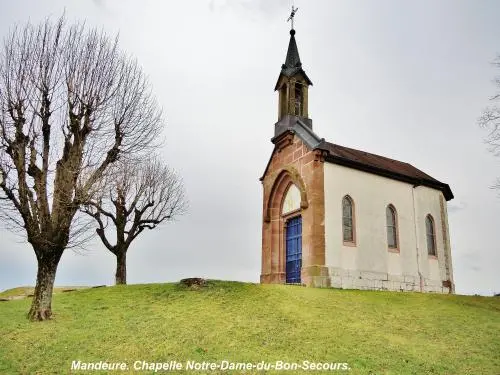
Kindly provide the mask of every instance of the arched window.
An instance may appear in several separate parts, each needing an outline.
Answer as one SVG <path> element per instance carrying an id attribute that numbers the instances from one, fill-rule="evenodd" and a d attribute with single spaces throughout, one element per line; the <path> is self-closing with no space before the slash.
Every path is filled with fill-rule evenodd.
<path id="1" fill-rule="evenodd" d="M 389 249 L 398 249 L 397 223 L 397 215 L 394 206 L 390 205 L 386 209 L 387 234 L 387 240 Z"/>
<path id="2" fill-rule="evenodd" d="M 300 209 L 301 195 L 300 191 L 295 184 L 292 183 L 288 188 L 282 206 L 282 215 L 285 215 L 289 213 Z"/>
<path id="3" fill-rule="evenodd" d="M 428 254 L 432 256 L 436 256 L 436 249 L 435 232 L 434 221 L 431 215 L 430 214 L 426 216 L 425 224 L 426 228 L 426 234 L 427 242 Z"/>
<path id="4" fill-rule="evenodd" d="M 347 195 L 342 199 L 342 214 L 343 236 L 343 242 L 353 244 L 355 243 L 355 231 L 354 208 L 354 204 L 352 198 Z"/>

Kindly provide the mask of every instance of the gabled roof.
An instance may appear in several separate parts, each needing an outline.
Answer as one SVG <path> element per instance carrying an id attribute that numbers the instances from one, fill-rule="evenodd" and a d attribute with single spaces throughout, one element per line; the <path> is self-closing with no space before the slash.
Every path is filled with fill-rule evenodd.
<path id="1" fill-rule="evenodd" d="M 312 81 L 308 77 L 304 70 L 302 69 L 302 65 L 299 54 L 298 49 L 295 38 L 295 31 L 293 28 L 290 32 L 290 38 L 286 58 L 285 62 L 282 66 L 281 72 L 275 87 L 276 91 L 278 88 L 278 84 L 282 75 L 289 77 L 291 77 L 297 74 L 302 74 L 308 85 L 312 85 Z"/>
<path id="2" fill-rule="evenodd" d="M 366 152 L 327 142 L 312 131 L 312 129 L 298 117 L 295 116 L 289 119 L 288 127 L 281 127 L 280 132 L 272 138 L 272 142 L 276 144 L 278 140 L 286 134 L 292 133 L 298 136 L 307 146 L 310 150 L 321 150 L 326 152 L 325 161 L 370 173 L 412 184 L 416 186 L 422 185 L 442 191 L 445 198 L 448 201 L 454 198 L 453 194 L 448 184 L 439 181 L 408 163 L 392 159 L 382 156 Z M 275 150 L 273 152 L 264 172 L 262 179 L 266 174 Z"/>
<path id="3" fill-rule="evenodd" d="M 453 199 L 453 194 L 448 184 L 443 183 L 439 181 L 410 164 L 378 155 L 323 141 L 315 148 L 328 151 L 325 161 L 349 167 L 371 173 L 413 184 L 426 186 L 442 191 L 445 198 L 449 200 Z"/>

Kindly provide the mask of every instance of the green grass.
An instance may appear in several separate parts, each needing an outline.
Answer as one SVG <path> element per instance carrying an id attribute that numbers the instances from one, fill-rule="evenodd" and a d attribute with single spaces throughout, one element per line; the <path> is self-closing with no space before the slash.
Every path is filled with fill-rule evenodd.
<path id="1" fill-rule="evenodd" d="M 172 360 L 218 361 L 225 360 L 238 362 L 283 361 L 348 362 L 351 374 L 500 374 L 500 298 L 407 293 L 305 288 L 297 286 L 259 285 L 233 282 L 211 281 L 206 289 L 192 290 L 173 284 L 134 285 L 82 290 L 55 295 L 53 302 L 54 320 L 46 322 L 31 323 L 25 319 L 31 299 L 0 302 L 0 374 L 57 374 L 70 373 L 71 360 L 127 362 L 131 370 L 120 373 L 153 373 L 132 370 L 134 361 L 165 362 Z"/>

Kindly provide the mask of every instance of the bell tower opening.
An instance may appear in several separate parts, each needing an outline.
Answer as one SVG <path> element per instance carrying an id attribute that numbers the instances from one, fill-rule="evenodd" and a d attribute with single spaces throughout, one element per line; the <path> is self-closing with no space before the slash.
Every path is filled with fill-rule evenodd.
<path id="1" fill-rule="evenodd" d="M 292 28 L 290 31 L 290 38 L 285 62 L 281 67 L 281 71 L 275 87 L 275 91 L 279 91 L 278 118 L 277 128 L 275 130 L 276 135 L 283 129 L 289 127 L 291 123 L 299 118 L 312 129 L 312 123 L 308 116 L 308 88 L 313 84 L 302 67 L 295 37 L 296 31 Z"/>
<path id="2" fill-rule="evenodd" d="M 296 82 L 295 85 L 295 95 L 294 99 L 295 103 L 295 115 L 300 116 L 302 117 L 303 115 L 304 104 L 303 99 L 302 86 L 300 82 Z"/>
<path id="3" fill-rule="evenodd" d="M 288 115 L 288 105 L 287 107 L 288 99 L 288 88 L 287 84 L 283 84 L 279 91 L 279 119 L 283 118 L 287 113 Z"/>

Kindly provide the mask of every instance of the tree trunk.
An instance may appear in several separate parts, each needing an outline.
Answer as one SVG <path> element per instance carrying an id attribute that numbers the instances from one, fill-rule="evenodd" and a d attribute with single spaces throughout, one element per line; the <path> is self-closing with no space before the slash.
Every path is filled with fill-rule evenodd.
<path id="1" fill-rule="evenodd" d="M 28 314 L 28 318 L 33 321 L 43 321 L 51 318 L 52 314 L 51 305 L 54 283 L 58 264 L 62 254 L 62 250 L 61 252 L 49 253 L 45 252 L 38 256 L 38 268 L 36 285 L 31 307 L 31 308 Z"/>
<path id="2" fill-rule="evenodd" d="M 117 261 L 117 265 L 115 277 L 115 281 L 116 285 L 123 285 L 127 284 L 126 277 L 126 250 L 119 250 L 116 255 Z"/>

